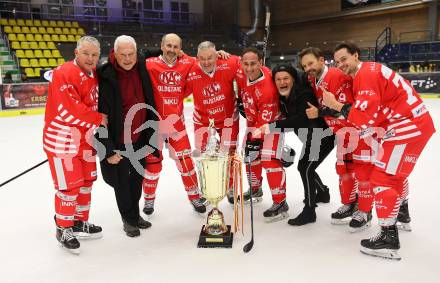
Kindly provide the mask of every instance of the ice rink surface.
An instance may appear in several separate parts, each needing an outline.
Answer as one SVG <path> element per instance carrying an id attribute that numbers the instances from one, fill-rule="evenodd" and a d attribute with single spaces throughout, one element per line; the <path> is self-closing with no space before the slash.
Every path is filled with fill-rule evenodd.
<path id="1" fill-rule="evenodd" d="M 153 225 L 151 229 L 143 231 L 140 237 L 128 238 L 123 231 L 112 188 L 105 184 L 100 175 L 92 190 L 92 205 L 90 222 L 103 226 L 104 237 L 100 240 L 81 241 L 81 254 L 77 256 L 70 254 L 59 248 L 55 236 L 53 199 L 54 193 L 48 165 L 44 165 L 8 184 L 0 189 L 0 282 L 54 282 L 58 283 L 79 282 L 223 282 L 390 282 L 440 282 L 440 227 L 438 223 L 440 195 L 440 135 L 436 133 L 421 156 L 414 172 L 410 177 L 410 209 L 413 232 L 400 232 L 401 248 L 399 252 L 403 259 L 399 262 L 366 256 L 359 252 L 360 240 L 373 235 L 378 229 L 376 217 L 371 228 L 357 234 L 348 233 L 348 226 L 335 226 L 330 224 L 330 215 L 340 204 L 337 176 L 334 169 L 335 155 L 333 151 L 318 170 L 321 178 L 331 189 L 331 202 L 317 207 L 317 222 L 301 227 L 290 227 L 285 220 L 275 223 L 265 223 L 262 214 L 271 204 L 270 192 L 264 180 L 264 201 L 255 206 L 255 246 L 249 254 L 243 254 L 242 247 L 250 240 L 249 207 L 246 207 L 244 235 L 236 233 L 232 249 L 200 249 L 196 247 L 200 230 L 207 216 L 197 215 L 189 204 L 174 163 L 169 158 L 165 158 L 157 195 L 154 215 L 150 219 Z M 46 159 L 41 142 L 43 115 L 0 119 L 0 150 L 1 154 L 0 177 L 1 182 Z M 293 166 L 287 169 L 287 199 L 290 206 L 290 217 L 296 216 L 302 209 L 303 190 L 298 171 Z M 425 99 L 438 131 L 440 127 L 440 99 Z M 224 199 L 220 205 L 228 224 L 232 223 L 231 206 Z M 286 139 L 288 143 L 300 152 L 300 142 L 292 133 Z M 186 111 L 188 132 L 192 133 L 191 108 L 188 104 Z"/>

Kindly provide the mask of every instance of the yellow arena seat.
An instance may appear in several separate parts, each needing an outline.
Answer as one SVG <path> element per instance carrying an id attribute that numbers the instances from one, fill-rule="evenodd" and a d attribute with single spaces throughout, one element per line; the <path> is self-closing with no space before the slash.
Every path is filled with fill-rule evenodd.
<path id="1" fill-rule="evenodd" d="M 41 68 L 37 67 L 38 68 L 34 68 L 34 75 L 35 73 L 36 77 L 40 77 L 40 72 L 41 74 L 40 70 L 41 72 Z"/>
<path id="2" fill-rule="evenodd" d="M 21 34 L 21 27 L 19 26 L 13 26 L 13 33 L 19 34 L 20 32 Z"/>
<path id="3" fill-rule="evenodd" d="M 64 27 L 65 25 L 64 26 L 64 21 L 58 20 L 57 22 L 57 26 L 60 27 Z"/>
<path id="4" fill-rule="evenodd" d="M 38 34 L 39 32 L 38 28 L 34 26 L 30 27 L 30 32 L 34 34 Z"/>
<path id="5" fill-rule="evenodd" d="M 57 64 L 59 65 L 63 65 L 61 64 L 65 63 L 65 59 L 63 58 L 58 58 L 57 60 Z"/>
<path id="6" fill-rule="evenodd" d="M 29 41 L 35 41 L 34 36 L 32 33 L 27 33 L 26 36 L 26 40 Z"/>
<path id="7" fill-rule="evenodd" d="M 49 64 L 46 58 L 40 58 L 39 61 L 39 66 L 45 68 L 45 67 L 49 67 Z"/>
<path id="8" fill-rule="evenodd" d="M 48 63 L 50 67 L 54 67 L 58 66 L 57 61 L 55 58 L 50 58 L 48 61 Z"/>
<path id="9" fill-rule="evenodd" d="M 69 28 L 66 28 L 66 27 L 62 29 L 62 33 L 66 35 L 70 34 Z"/>
<path id="10" fill-rule="evenodd" d="M 30 49 L 30 45 L 29 42 L 25 41 L 22 41 L 21 43 L 20 41 L 21 49 L 26 49 L 24 50 Z"/>
<path id="11" fill-rule="evenodd" d="M 33 41 L 29 42 L 29 45 L 30 49 L 39 49 L 39 46 L 37 42 L 36 41 Z"/>
<path id="12" fill-rule="evenodd" d="M 52 27 L 47 27 L 46 30 L 47 33 L 50 34 L 55 34 L 54 28 Z"/>
<path id="13" fill-rule="evenodd" d="M 4 26 L 3 30 L 4 30 L 5 33 L 10 34 L 8 33 L 13 33 L 13 30 L 11 26 Z"/>
<path id="14" fill-rule="evenodd" d="M 45 41 L 42 41 L 38 42 L 39 49 L 46 50 L 44 49 L 48 49 L 48 47 Z M 49 41 L 48 43 L 50 43 Z"/>
<path id="15" fill-rule="evenodd" d="M 22 33 L 26 34 L 31 33 L 31 32 L 29 28 L 30 27 L 24 26 L 22 28 L 21 26 L 22 32 Z"/>
<path id="16" fill-rule="evenodd" d="M 16 34 L 12 33 L 9 33 L 8 36 L 8 40 L 11 41 L 17 41 L 18 40 Z"/>
<path id="17" fill-rule="evenodd" d="M 42 35 L 37 33 L 37 34 L 34 35 L 34 37 L 35 41 L 40 42 L 38 41 L 43 41 L 43 36 Z"/>
<path id="18" fill-rule="evenodd" d="M 57 48 L 54 42 L 50 41 L 48 42 L 47 43 L 47 49 L 57 49 Z"/>
<path id="19" fill-rule="evenodd" d="M 33 25 L 37 27 L 41 26 L 41 21 L 39 20 L 34 20 L 33 23 Z"/>
<path id="20" fill-rule="evenodd" d="M 78 28 L 79 26 L 78 22 L 74 21 L 73 23 L 72 21 L 72 27 L 74 27 Z"/>
<path id="21" fill-rule="evenodd" d="M 51 58 L 53 57 L 52 54 L 51 50 L 43 50 L 43 55 L 44 55 L 43 57 L 47 58 Z"/>
<path id="22" fill-rule="evenodd" d="M 35 74 L 33 68 L 26 68 L 25 67 L 24 72 L 28 78 L 32 78 L 37 76 Z"/>
<path id="23" fill-rule="evenodd" d="M 49 21 L 49 26 L 54 27 L 56 27 L 57 26 L 56 21 L 52 20 Z"/>
<path id="24" fill-rule="evenodd" d="M 16 21 L 18 26 L 25 26 L 25 21 L 22 19 L 17 19 Z"/>
<path id="25" fill-rule="evenodd" d="M 14 49 L 21 49 L 20 42 L 16 41 L 12 41 L 11 44 L 11 48 Z"/>
<path id="26" fill-rule="evenodd" d="M 55 27 L 54 30 L 55 34 L 63 34 L 63 32 L 61 28 L 57 27 Z"/>
<path id="27" fill-rule="evenodd" d="M 46 41 L 52 41 L 51 36 L 50 34 L 43 34 L 43 40 Z"/>
<path id="28" fill-rule="evenodd" d="M 59 38 L 61 42 L 67 42 L 68 40 L 66 35 L 62 34 L 58 36 L 60 37 Z"/>
<path id="29" fill-rule="evenodd" d="M 22 58 L 24 59 L 20 59 L 20 66 L 23 67 L 30 67 L 31 65 L 28 59 L 26 58 Z M 32 59 L 35 60 L 37 59 Z"/>
<path id="30" fill-rule="evenodd" d="M 85 32 L 83 28 L 78 28 L 77 33 L 80 35 L 85 35 Z"/>
<path id="31" fill-rule="evenodd" d="M 54 49 L 56 50 L 52 50 L 52 57 L 57 58 L 58 58 L 62 57 L 59 51 L 60 50 Z"/>
<path id="32" fill-rule="evenodd" d="M 47 20 L 43 20 L 41 23 L 41 25 L 45 27 L 49 27 L 49 22 Z"/>
<path id="33" fill-rule="evenodd" d="M 35 56 L 33 50 L 29 49 L 27 50 L 25 50 L 25 54 L 26 58 L 32 59 L 30 58 L 35 58 Z"/>
<path id="34" fill-rule="evenodd" d="M 8 19 L 8 24 L 12 26 L 16 26 L 17 24 L 15 19 Z"/>
<path id="35" fill-rule="evenodd" d="M 42 34 L 46 34 L 47 32 L 45 27 L 38 27 L 38 33 Z"/>
<path id="36" fill-rule="evenodd" d="M 4 26 L 8 25 L 8 20 L 5 18 L 0 18 L 0 25 Z"/>
<path id="37" fill-rule="evenodd" d="M 19 49 L 20 50 L 16 50 L 16 57 L 21 59 L 22 58 L 26 58 L 25 52 L 23 50 Z"/>
<path id="38" fill-rule="evenodd" d="M 30 19 L 26 19 L 25 21 L 25 25 L 29 27 L 32 27 L 34 25 L 32 20 Z"/>
<path id="39" fill-rule="evenodd" d="M 75 35 L 76 42 L 77 41 L 82 37 L 79 35 Z"/>
<path id="40" fill-rule="evenodd" d="M 26 38 L 24 34 L 17 34 L 17 40 L 20 41 L 26 41 Z"/>
<path id="41" fill-rule="evenodd" d="M 35 50 L 34 53 L 35 58 L 44 58 L 45 56 L 43 55 L 43 51 L 41 50 Z"/>
<path id="42" fill-rule="evenodd" d="M 40 67 L 39 62 L 39 60 L 35 58 L 31 59 L 30 60 L 30 66 L 33 67 Z"/>
<path id="43" fill-rule="evenodd" d="M 52 34 L 51 37 L 52 41 L 59 42 L 60 40 L 58 35 L 56 34 Z"/>
<path id="44" fill-rule="evenodd" d="M 72 23 L 70 21 L 66 21 L 65 23 L 65 27 L 69 27 L 68 28 L 72 27 Z"/>
<path id="45" fill-rule="evenodd" d="M 68 41 L 71 42 L 75 42 L 76 40 L 74 35 L 69 34 L 67 37 Z"/>

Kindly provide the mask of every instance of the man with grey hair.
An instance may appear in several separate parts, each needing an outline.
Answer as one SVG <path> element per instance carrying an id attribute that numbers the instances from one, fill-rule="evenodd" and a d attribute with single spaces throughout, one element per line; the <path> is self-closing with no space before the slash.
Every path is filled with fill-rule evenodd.
<path id="1" fill-rule="evenodd" d="M 108 62 L 98 69 L 99 83 L 99 94 L 98 111 L 108 115 L 108 134 L 105 138 L 101 135 L 97 135 L 97 139 L 105 148 L 105 152 L 99 152 L 101 159 L 101 171 L 105 182 L 114 188 L 118 208 L 122 218 L 123 229 L 128 237 L 136 237 L 140 235 L 140 229 L 146 229 L 151 227 L 151 223 L 145 220 L 140 216 L 139 203 L 142 193 L 142 184 L 145 167 L 145 156 L 137 156 L 133 153 L 142 152 L 142 148 L 148 146 L 154 131 L 154 121 L 158 118 L 155 112 L 155 103 L 150 78 L 146 68 L 145 58 L 138 54 L 135 40 L 131 36 L 121 35 L 114 41 L 114 47 L 110 52 Z M 141 166 L 140 170 L 136 168 L 134 162 L 139 162 Z M 138 131 L 144 125 L 150 128 Z"/>
<path id="2" fill-rule="evenodd" d="M 62 247 L 75 254 L 79 254 L 80 244 L 77 238 L 98 238 L 102 236 L 102 228 L 88 222 L 90 205 L 92 184 L 96 179 L 96 160 L 92 144 L 93 131 L 100 125 L 107 126 L 107 116 L 97 112 L 98 84 L 95 69 L 100 53 L 100 43 L 93 37 L 85 36 L 78 40 L 74 60 L 67 62 L 56 68 L 53 72 L 52 80 L 49 84 L 45 115 L 45 123 L 43 131 L 43 146 L 47 156 L 54 184 L 56 189 L 55 198 L 55 209 L 56 237 Z"/>
<path id="3" fill-rule="evenodd" d="M 208 127 L 212 118 L 214 121 L 214 126 L 220 137 L 220 144 L 221 148 L 233 155 L 236 152 L 239 129 L 239 116 L 237 111 L 235 94 L 233 84 L 237 71 L 240 66 L 240 58 L 237 56 L 231 56 L 227 59 L 218 59 L 217 51 L 214 44 L 209 41 L 199 43 L 197 57 L 197 63 L 193 65 L 189 72 L 186 87 L 186 95 L 192 94 L 194 101 L 194 109 L 193 116 L 195 136 L 195 146 L 197 150 L 202 151 L 205 149 L 208 137 Z M 228 199 L 231 204 L 234 201 L 232 191 L 232 178 L 230 178 L 228 195 Z"/>

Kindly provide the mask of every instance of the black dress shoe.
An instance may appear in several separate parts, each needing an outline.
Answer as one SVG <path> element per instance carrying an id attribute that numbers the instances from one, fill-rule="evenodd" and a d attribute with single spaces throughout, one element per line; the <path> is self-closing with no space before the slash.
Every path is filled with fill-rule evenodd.
<path id="1" fill-rule="evenodd" d="M 147 221 L 140 216 L 139 217 L 138 224 L 138 228 L 142 229 L 146 229 L 151 227 L 153 225 L 148 221 Z"/>

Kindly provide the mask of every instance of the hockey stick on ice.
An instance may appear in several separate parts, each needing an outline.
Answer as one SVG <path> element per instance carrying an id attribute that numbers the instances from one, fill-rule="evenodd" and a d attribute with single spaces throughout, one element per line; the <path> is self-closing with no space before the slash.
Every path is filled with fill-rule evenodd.
<path id="1" fill-rule="evenodd" d="M 251 218 L 251 240 L 243 247 L 243 251 L 246 253 L 247 253 L 252 249 L 254 244 L 254 240 L 253 217 L 253 206 L 252 191 L 251 172 L 251 159 L 248 155 L 248 170 L 249 174 L 247 174 L 248 184 L 249 182 L 250 200 L 250 206 L 251 210 L 250 214 Z"/>
<path id="2" fill-rule="evenodd" d="M 1 187 L 16 179 L 25 174 L 40 166 L 48 161 L 47 159 L 30 168 L 15 176 L 0 184 L 0 188 Z"/>

